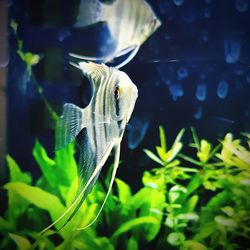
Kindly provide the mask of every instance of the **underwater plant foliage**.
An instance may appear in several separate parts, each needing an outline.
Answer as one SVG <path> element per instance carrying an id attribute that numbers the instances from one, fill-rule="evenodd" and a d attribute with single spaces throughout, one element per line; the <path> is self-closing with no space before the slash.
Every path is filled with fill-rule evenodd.
<path id="1" fill-rule="evenodd" d="M 250 233 L 250 149 L 250 134 L 242 134 L 242 139 L 234 139 L 230 132 L 214 146 L 205 139 L 199 139 L 194 129 L 191 128 L 193 141 L 188 145 L 184 145 L 183 140 L 184 128 L 179 132 L 172 146 L 168 146 L 164 129 L 160 126 L 160 146 L 156 146 L 156 153 L 145 148 L 145 152 L 153 161 L 151 170 L 143 172 L 142 179 L 143 186 L 134 194 L 128 183 L 116 178 L 116 184 L 110 196 L 98 221 L 87 230 L 76 230 L 90 222 L 94 217 L 105 196 L 110 176 L 109 171 L 104 181 L 98 182 L 74 218 L 62 229 L 58 231 L 50 230 L 45 234 L 38 234 L 41 230 L 60 216 L 73 200 L 77 191 L 77 164 L 75 160 L 75 143 L 69 144 L 66 148 L 56 151 L 53 159 L 48 156 L 45 148 L 37 140 L 33 149 L 33 155 L 41 171 L 41 177 L 35 181 L 29 173 L 23 172 L 13 158 L 7 154 L 6 160 L 9 170 L 9 182 L 2 187 L 8 192 L 8 206 L 4 215 L 0 217 L 0 233 L 3 238 L 0 249 L 122 249 L 246 249 Z M 192 156 L 183 153 L 185 146 L 193 150 Z M 58 230 L 63 223 L 54 226 Z"/>

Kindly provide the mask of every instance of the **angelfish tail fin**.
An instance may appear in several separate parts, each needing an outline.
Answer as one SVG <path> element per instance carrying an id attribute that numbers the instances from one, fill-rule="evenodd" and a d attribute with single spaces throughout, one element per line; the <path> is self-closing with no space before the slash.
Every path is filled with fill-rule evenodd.
<path id="1" fill-rule="evenodd" d="M 116 145 L 116 149 L 115 156 L 114 165 L 110 182 L 107 193 L 103 202 L 98 212 L 95 217 L 90 223 L 85 226 L 81 228 L 76 229 L 78 230 L 84 230 L 88 228 L 95 223 L 95 222 L 98 218 L 106 202 L 112 188 L 112 186 L 114 182 L 117 170 L 119 165 L 120 151 L 120 142 Z"/>
<path id="2" fill-rule="evenodd" d="M 80 108 L 73 104 L 67 103 L 63 105 L 63 114 L 58 121 L 56 127 L 56 150 L 61 149 L 74 140 L 79 133 L 84 128 L 83 117 L 84 110 Z"/>

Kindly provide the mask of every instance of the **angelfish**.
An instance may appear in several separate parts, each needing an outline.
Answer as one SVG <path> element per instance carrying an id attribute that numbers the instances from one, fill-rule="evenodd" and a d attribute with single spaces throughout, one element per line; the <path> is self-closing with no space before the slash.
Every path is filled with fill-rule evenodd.
<path id="1" fill-rule="evenodd" d="M 72 64 L 81 70 L 89 80 L 92 86 L 93 94 L 88 106 L 83 109 L 73 104 L 69 103 L 64 104 L 63 109 L 63 113 L 57 124 L 56 145 L 57 149 L 63 148 L 74 140 L 78 134 L 82 131 L 82 136 L 80 146 L 80 157 L 78 165 L 78 176 L 79 182 L 77 196 L 69 208 L 54 222 L 42 231 L 42 233 L 46 231 L 58 222 L 74 208 L 72 213 L 64 224 L 71 220 L 87 196 L 91 191 L 97 179 L 102 168 L 113 149 L 115 153 L 113 170 L 108 190 L 105 198 L 94 220 L 84 228 L 86 228 L 93 224 L 99 215 L 106 201 L 111 190 L 119 163 L 120 153 L 120 146 L 126 126 L 131 116 L 137 97 L 137 88 L 130 79 L 127 74 L 115 68 L 102 64 L 79 62 L 79 64 Z"/>
<path id="2" fill-rule="evenodd" d="M 109 55 L 102 57 L 90 57 L 71 53 L 70 55 L 88 61 L 99 61 L 105 63 L 112 62 L 114 58 L 126 55 L 128 55 L 126 59 L 115 67 L 120 68 L 133 59 L 140 47 L 161 25 L 161 21 L 158 19 L 150 5 L 145 0 L 119 0 L 111 1 L 111 3 L 101 2 L 98 0 L 81 0 L 79 7 L 79 11 L 76 22 L 73 26 L 78 27 L 84 27 L 102 21 L 106 22 L 112 38 L 116 45 L 115 50 Z"/>

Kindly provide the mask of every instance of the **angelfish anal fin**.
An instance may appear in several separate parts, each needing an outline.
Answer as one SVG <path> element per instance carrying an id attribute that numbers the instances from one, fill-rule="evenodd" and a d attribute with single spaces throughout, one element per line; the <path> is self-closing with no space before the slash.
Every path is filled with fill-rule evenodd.
<path id="1" fill-rule="evenodd" d="M 59 222 L 74 208 L 73 212 L 72 213 L 63 225 L 58 231 L 62 229 L 73 217 L 76 213 L 80 207 L 84 200 L 85 199 L 82 199 L 86 190 L 89 186 L 98 173 L 100 172 L 102 168 L 110 154 L 114 146 L 114 143 L 111 143 L 107 149 L 104 155 L 100 161 L 97 165 L 94 171 L 83 189 L 79 194 L 72 204 L 71 204 L 69 208 L 67 208 L 65 212 L 58 218 L 52 223 L 40 232 L 40 234 L 43 234 L 52 227 Z M 118 158 L 118 162 L 117 165 L 118 167 L 119 160 Z M 76 208 L 73 207 L 76 206 Z"/>
<path id="2" fill-rule="evenodd" d="M 67 103 L 63 105 L 63 113 L 62 115 L 57 122 L 56 127 L 56 150 L 64 148 L 67 144 L 71 143 L 85 126 L 84 127 L 83 119 L 85 119 L 83 113 L 84 115 L 84 110 L 80 108 L 73 104 Z"/>
<path id="3" fill-rule="evenodd" d="M 120 142 L 116 144 L 115 149 L 115 156 L 113 169 L 112 174 L 110 181 L 110 182 L 107 193 L 103 202 L 96 216 L 95 217 L 90 223 L 83 227 L 81 228 L 76 229 L 78 230 L 84 230 L 91 226 L 98 218 L 106 202 L 112 188 L 112 186 L 114 182 L 117 170 L 119 165 L 120 153 L 120 148 L 121 142 Z"/>

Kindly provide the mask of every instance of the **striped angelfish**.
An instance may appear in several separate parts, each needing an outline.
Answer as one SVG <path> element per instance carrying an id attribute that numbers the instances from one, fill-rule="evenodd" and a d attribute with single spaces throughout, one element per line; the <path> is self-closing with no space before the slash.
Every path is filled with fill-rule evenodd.
<path id="1" fill-rule="evenodd" d="M 57 220 L 42 231 L 46 231 L 62 219 L 67 214 L 72 210 L 73 211 L 67 220 L 64 225 L 73 217 L 87 196 L 91 191 L 95 183 L 102 168 L 113 148 L 115 152 L 114 165 L 109 187 L 105 198 L 101 207 L 94 220 L 89 224 L 85 228 L 93 224 L 99 215 L 107 199 L 112 187 L 118 166 L 120 154 L 120 146 L 126 126 L 131 116 L 137 97 L 137 88 L 132 82 L 127 74 L 115 68 L 109 67 L 103 64 L 80 62 L 78 65 L 72 64 L 82 70 L 83 74 L 88 78 L 92 86 L 93 94 L 88 106 L 83 109 L 73 104 L 67 103 L 63 105 L 63 113 L 57 124 L 56 143 L 57 149 L 61 149 L 74 140 L 78 134 L 82 131 L 80 146 L 80 157 L 78 165 L 78 176 L 79 182 L 77 196 L 72 204 Z"/>
<path id="2" fill-rule="evenodd" d="M 71 53 L 72 56 L 85 60 L 92 61 L 99 61 L 105 63 L 111 62 L 116 58 L 124 55 L 128 55 L 125 60 L 115 67 L 119 68 L 123 66 L 133 59 L 142 44 L 158 29 L 161 24 L 160 20 L 158 19 L 150 5 L 143 0 L 114 0 L 111 4 L 100 0 L 81 0 L 79 7 L 79 10 L 75 27 L 82 27 L 102 21 L 107 23 L 111 36 L 116 45 L 115 50 L 109 55 L 102 57 L 90 57 Z"/>

